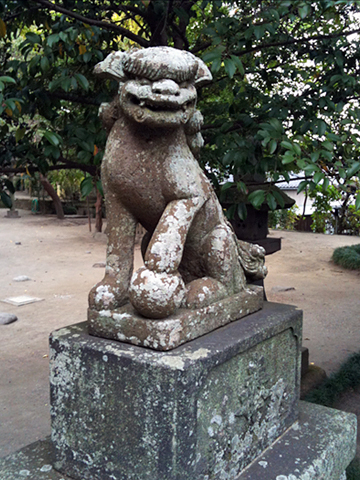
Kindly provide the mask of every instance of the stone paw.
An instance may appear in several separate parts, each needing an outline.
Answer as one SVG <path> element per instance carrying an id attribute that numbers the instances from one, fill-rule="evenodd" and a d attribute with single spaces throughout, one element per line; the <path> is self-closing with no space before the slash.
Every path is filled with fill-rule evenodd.
<path id="1" fill-rule="evenodd" d="M 221 282 L 209 277 L 205 277 L 194 280 L 186 285 L 186 292 L 182 306 L 191 309 L 196 309 L 207 306 L 228 296 L 229 295 L 225 287 Z"/>
<path id="2" fill-rule="evenodd" d="M 123 305 L 128 300 L 127 296 L 122 293 L 120 288 L 116 285 L 115 281 L 108 281 L 104 279 L 103 281 L 98 283 L 90 290 L 89 295 L 89 308 L 95 310 L 113 310 Z"/>
<path id="3" fill-rule="evenodd" d="M 130 301 L 139 313 L 148 318 L 164 318 L 172 314 L 176 309 L 180 307 L 182 301 L 185 293 L 185 286 L 182 278 L 179 273 L 174 273 L 170 274 L 163 272 L 159 273 L 148 269 L 146 267 L 142 267 L 134 273 L 132 277 L 129 292 Z"/>

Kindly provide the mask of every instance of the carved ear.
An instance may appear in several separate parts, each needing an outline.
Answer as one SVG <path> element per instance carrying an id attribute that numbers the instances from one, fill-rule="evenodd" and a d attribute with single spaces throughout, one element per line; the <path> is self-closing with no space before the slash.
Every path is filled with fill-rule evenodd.
<path id="1" fill-rule="evenodd" d="M 124 62 L 128 54 L 124 52 L 117 51 L 110 54 L 101 62 L 96 65 L 94 69 L 94 74 L 101 76 L 103 78 L 109 78 L 121 82 L 126 81 L 127 77 L 123 70 Z"/>
<path id="2" fill-rule="evenodd" d="M 197 57 L 197 62 L 198 66 L 196 75 L 195 76 L 195 84 L 197 87 L 209 82 L 212 80 L 212 76 L 210 71 L 204 62 L 198 58 Z"/>

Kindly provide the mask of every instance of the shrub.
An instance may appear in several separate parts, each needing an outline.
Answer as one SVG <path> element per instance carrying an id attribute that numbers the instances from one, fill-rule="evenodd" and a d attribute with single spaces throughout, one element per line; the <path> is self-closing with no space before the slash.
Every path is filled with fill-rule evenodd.
<path id="1" fill-rule="evenodd" d="M 333 254 L 332 259 L 335 263 L 343 267 L 351 270 L 355 270 L 360 269 L 360 244 L 355 245 L 351 246 L 340 247 L 334 250 Z"/>

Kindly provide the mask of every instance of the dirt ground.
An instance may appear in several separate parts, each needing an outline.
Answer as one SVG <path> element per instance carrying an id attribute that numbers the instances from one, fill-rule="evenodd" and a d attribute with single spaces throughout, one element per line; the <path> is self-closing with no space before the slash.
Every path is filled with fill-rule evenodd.
<path id="1" fill-rule="evenodd" d="M 18 321 L 9 325 L 0 325 L 0 458 L 26 445 L 50 434 L 48 371 L 48 336 L 51 331 L 86 319 L 88 289 L 103 277 L 103 269 L 92 267 L 97 263 L 105 261 L 106 235 L 90 233 L 86 219 L 67 219 L 62 222 L 53 217 L 34 216 L 30 212 L 20 211 L 21 219 L 4 218 L 5 210 L 0 211 L 0 299 L 27 294 L 44 300 L 19 307 L 0 302 L 0 312 L 13 313 L 18 316 Z M 360 243 L 360 239 L 355 237 L 329 236 L 307 233 L 275 231 L 270 235 L 282 238 L 282 250 L 266 258 L 269 274 L 265 282 L 268 300 L 296 305 L 304 311 L 304 345 L 310 349 L 310 361 L 325 369 L 328 374 L 336 370 L 349 355 L 360 350 L 360 272 L 350 272 L 336 266 L 330 260 L 334 247 Z M 14 278 L 21 275 L 29 276 L 32 281 L 14 282 Z M 282 287 L 293 289 L 281 291 Z"/>

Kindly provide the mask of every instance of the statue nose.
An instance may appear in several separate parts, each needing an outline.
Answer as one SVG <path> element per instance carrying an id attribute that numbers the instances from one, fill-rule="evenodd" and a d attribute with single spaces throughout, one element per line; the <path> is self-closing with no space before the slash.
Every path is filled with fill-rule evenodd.
<path id="1" fill-rule="evenodd" d="M 178 84 L 174 81 L 169 79 L 162 79 L 164 80 L 157 81 L 152 84 L 152 89 L 153 93 L 159 94 L 174 95 L 179 95 L 180 93 L 180 88 Z"/>

